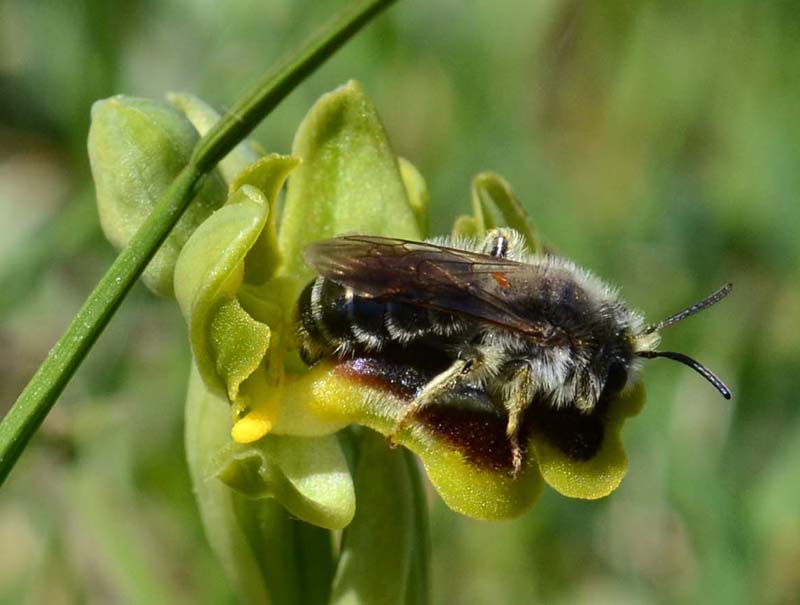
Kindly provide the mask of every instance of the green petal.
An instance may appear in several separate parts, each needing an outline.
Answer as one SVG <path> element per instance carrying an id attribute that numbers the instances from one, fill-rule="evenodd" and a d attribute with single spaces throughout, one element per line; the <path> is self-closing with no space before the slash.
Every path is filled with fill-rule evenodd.
<path id="1" fill-rule="evenodd" d="M 475 176 L 472 183 L 472 204 L 478 230 L 481 236 L 488 230 L 497 226 L 494 216 L 494 207 L 499 212 L 507 226 L 513 228 L 524 236 L 531 252 L 541 254 L 543 249 L 537 233 L 524 208 L 514 194 L 509 183 L 501 177 L 491 172 L 484 172 Z"/>
<path id="2" fill-rule="evenodd" d="M 456 443 L 445 432 L 433 430 L 431 425 L 416 423 L 413 428 L 398 435 L 397 442 L 406 446 L 420 457 L 432 483 L 449 507 L 468 516 L 481 519 L 505 519 L 521 515 L 536 501 L 542 490 L 542 479 L 534 463 L 527 465 L 516 479 L 509 477 L 510 467 L 496 464 L 491 459 L 482 460 L 462 444 Z M 401 412 L 409 401 L 367 381 L 355 379 L 347 372 L 346 364 L 328 363 L 318 364 L 304 375 L 287 377 L 287 382 L 276 395 L 281 398 L 282 413 L 274 427 L 275 432 L 293 434 L 299 430 L 333 431 L 348 423 L 363 424 L 387 436 L 392 432 Z M 477 440 L 481 439 L 480 424 L 477 428 Z"/>
<path id="3" fill-rule="evenodd" d="M 201 136 L 205 135 L 220 117 L 217 111 L 197 96 L 187 93 L 169 93 L 167 97 L 170 103 L 178 109 L 192 124 Z M 245 140 L 237 145 L 234 149 L 219 162 L 218 167 L 226 183 L 230 185 L 234 182 L 237 176 L 251 164 L 265 154 L 259 146 L 249 140 Z M 232 191 L 236 188 L 232 186 Z"/>
<path id="4" fill-rule="evenodd" d="M 201 225 L 187 243 L 176 264 L 175 277 L 176 298 L 189 325 L 190 339 L 195 361 L 206 384 L 217 392 L 226 394 L 232 401 L 253 396 L 241 386 L 250 378 L 263 381 L 264 377 L 255 375 L 257 371 L 264 372 L 263 361 L 271 340 L 271 331 L 267 324 L 254 318 L 241 304 L 237 296 L 245 274 L 245 261 L 250 251 L 260 239 L 266 224 L 270 208 L 287 174 L 297 163 L 293 158 L 274 155 L 260 160 L 263 170 L 271 175 L 271 181 L 261 182 L 267 195 L 252 185 L 243 185 L 232 194 L 227 204 Z"/>
<path id="5" fill-rule="evenodd" d="M 304 283 L 313 275 L 303 262 L 302 251 L 308 243 L 347 232 L 357 232 L 421 240 L 420 229 L 407 197 L 396 159 L 374 107 L 356 82 L 350 83 L 320 98 L 305 117 L 296 134 L 292 153 L 303 161 L 289 181 L 278 243 L 284 259 L 281 273 Z"/>
<path id="6" fill-rule="evenodd" d="M 546 483 L 563 495 L 574 498 L 595 499 L 607 496 L 619 486 L 627 470 L 627 458 L 622 445 L 620 433 L 625 420 L 639 413 L 645 401 L 645 390 L 642 383 L 637 383 L 630 391 L 611 403 L 604 427 L 603 441 L 597 453 L 588 460 L 578 460 L 571 458 L 549 441 L 545 435 L 534 433 L 531 443 L 539 468 Z"/>
<path id="7" fill-rule="evenodd" d="M 253 162 L 240 172 L 231 184 L 232 192 L 245 185 L 252 185 L 266 193 L 271 202 L 270 209 L 267 218 L 267 222 L 257 240 L 247 255 L 244 279 L 246 283 L 256 285 L 263 284 L 271 278 L 280 263 L 280 254 L 277 239 L 277 212 L 274 211 L 277 198 L 286 174 L 286 167 L 281 163 L 274 161 L 272 156 L 266 156 Z M 300 161 L 295 158 L 291 167 L 292 169 L 298 165 Z"/>
<path id="8" fill-rule="evenodd" d="M 187 163 L 199 135 L 187 119 L 170 106 L 145 99 L 116 96 L 94 103 L 92 110 L 92 119 L 88 141 L 88 149 L 97 195 L 98 212 L 105 236 L 118 248 L 125 246 L 149 214 L 164 192 Z M 173 296 L 173 270 L 178 254 L 193 231 L 217 208 L 223 204 L 226 196 L 224 184 L 218 172 L 213 170 L 204 180 L 201 189 L 145 270 L 143 278 L 148 288 L 163 296 Z"/>
<path id="9" fill-rule="evenodd" d="M 236 299 L 222 301 L 209 316 L 209 325 L 202 326 L 208 339 L 207 343 L 210 348 L 203 351 L 210 353 L 215 365 L 215 375 L 224 378 L 228 398 L 234 402 L 237 398 L 242 384 L 256 369 L 265 355 L 270 343 L 271 332 L 268 326 L 255 320 L 244 310 Z"/>
<path id="10" fill-rule="evenodd" d="M 451 233 L 454 238 L 463 238 L 475 240 L 480 240 L 485 234 L 479 226 L 478 220 L 474 216 L 462 215 L 455 220 Z"/>
<path id="11" fill-rule="evenodd" d="M 350 523 L 355 512 L 355 494 L 347 463 L 335 436 L 313 437 L 297 437 L 269 435 L 255 443 L 246 445 L 231 443 L 220 453 L 216 475 L 227 485 L 238 492 L 252 499 L 275 498 L 294 516 L 311 524 L 330 529 L 341 529 Z"/>
<path id="12" fill-rule="evenodd" d="M 254 320 L 242 309 L 235 297 L 243 276 L 245 255 L 256 240 L 265 223 L 268 207 L 266 198 L 259 190 L 245 186 L 234 194 L 237 203 L 227 205 L 207 220 L 187 243 L 176 265 L 175 285 L 176 297 L 189 326 L 191 347 L 200 372 L 207 385 L 226 394 L 233 400 L 242 381 L 257 368 L 266 353 L 270 337 L 269 327 Z"/>
<path id="13" fill-rule="evenodd" d="M 406 602 L 407 584 L 412 561 L 412 552 L 415 545 L 415 526 L 412 478 L 402 452 L 390 449 L 383 438 L 370 431 L 363 431 L 359 443 L 355 476 L 358 507 L 354 520 L 345 530 L 342 537 L 342 548 L 333 585 L 331 603 L 335 605 L 354 605 L 372 603 L 401 605 Z"/>

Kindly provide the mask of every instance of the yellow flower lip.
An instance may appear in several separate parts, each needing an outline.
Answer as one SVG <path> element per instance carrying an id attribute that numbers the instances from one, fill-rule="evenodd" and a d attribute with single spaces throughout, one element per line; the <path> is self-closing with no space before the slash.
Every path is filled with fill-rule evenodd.
<path id="1" fill-rule="evenodd" d="M 492 405 L 486 393 L 472 387 L 465 387 L 453 393 L 453 400 L 448 404 L 427 406 L 419 411 L 412 424 L 425 429 L 434 438 L 459 451 L 469 462 L 482 469 L 509 473 L 513 470 L 511 446 L 505 434 L 506 420 Z M 390 393 L 396 405 L 392 415 L 399 415 L 403 406 L 411 401 L 421 388 L 443 369 L 430 361 L 411 363 L 408 359 L 389 360 L 379 356 L 359 356 L 337 364 L 336 373 L 370 387 Z"/>
<path id="2" fill-rule="evenodd" d="M 422 371 L 417 367 L 396 363 L 390 366 L 380 357 L 358 357 L 344 362 L 322 361 L 305 373 L 287 376 L 277 395 L 281 399 L 280 414 L 272 430 L 273 435 L 330 434 L 349 424 L 364 425 L 386 436 L 393 435 L 396 442 L 418 455 L 433 485 L 448 506 L 457 512 L 479 519 L 509 519 L 523 514 L 540 495 L 543 483 L 537 465 L 530 459 L 516 478 L 511 476 L 510 454 L 503 435 L 504 425 L 496 412 L 484 408 L 484 402 L 468 393 L 454 408 L 461 419 L 456 423 L 451 417 L 437 425 L 433 415 L 450 410 L 434 407 L 421 411 L 405 429 L 394 435 L 398 420 L 419 386 L 429 379 L 428 371 Z M 454 445 L 473 438 L 474 450 Z M 503 430 L 486 430 L 486 420 L 494 426 L 503 426 Z"/>
<path id="3" fill-rule="evenodd" d="M 231 433 L 237 443 L 253 443 L 268 433 L 279 435 L 320 435 L 333 433 L 347 424 L 361 424 L 378 431 L 418 454 L 435 488 L 452 509 L 477 519 L 503 519 L 515 517 L 526 511 L 538 497 L 544 482 L 566 497 L 589 499 L 604 498 L 619 486 L 628 468 L 620 434 L 625 419 L 639 412 L 645 397 L 641 384 L 600 404 L 593 415 L 569 409 L 555 410 L 543 401 L 529 407 L 522 424 L 524 468 L 514 477 L 511 446 L 506 434 L 507 417 L 481 388 L 461 387 L 447 403 L 430 405 L 419 410 L 407 427 L 394 435 L 402 411 L 440 370 L 435 355 L 412 359 L 402 353 L 391 355 L 384 354 L 360 355 L 345 360 L 322 362 L 304 374 L 291 375 L 264 400 L 251 399 L 247 414 L 237 419 Z"/>
<path id="4" fill-rule="evenodd" d="M 513 469 L 511 444 L 506 434 L 507 418 L 490 400 L 486 392 L 476 387 L 463 387 L 453 393 L 450 402 L 423 407 L 417 414 L 412 425 L 424 430 L 433 438 L 460 452 L 465 459 L 480 469 L 511 474 Z M 594 459 L 610 442 L 614 442 L 623 417 L 636 412 L 620 413 L 615 399 L 602 402 L 592 414 L 572 409 L 556 410 L 544 401 L 533 404 L 526 413 L 522 428 L 522 442 L 529 445 L 522 454 L 527 458 L 535 457 L 534 451 L 547 447 L 551 458 L 557 456 L 564 467 L 575 468 Z M 336 364 L 336 373 L 348 379 L 391 394 L 397 408 L 391 415 L 398 414 L 404 403 L 411 401 L 420 389 L 441 370 L 433 363 L 398 359 L 391 360 L 378 356 L 359 356 Z"/>

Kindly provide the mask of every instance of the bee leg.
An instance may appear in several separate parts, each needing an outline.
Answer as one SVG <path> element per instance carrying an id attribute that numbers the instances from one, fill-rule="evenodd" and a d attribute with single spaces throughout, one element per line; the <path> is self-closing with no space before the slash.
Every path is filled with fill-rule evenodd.
<path id="1" fill-rule="evenodd" d="M 450 389 L 467 375 L 473 371 L 475 363 L 475 359 L 457 359 L 449 368 L 432 379 L 417 396 L 402 412 L 393 431 L 388 437 L 390 444 L 394 443 L 395 437 L 421 409 L 434 401 L 444 393 Z"/>
<path id="2" fill-rule="evenodd" d="M 523 459 L 523 449 L 520 443 L 520 432 L 523 415 L 533 397 L 533 393 L 530 366 L 524 362 L 513 375 L 508 387 L 508 395 L 505 404 L 508 415 L 506 433 L 511 448 L 512 460 L 512 476 L 516 477 L 522 469 Z"/>

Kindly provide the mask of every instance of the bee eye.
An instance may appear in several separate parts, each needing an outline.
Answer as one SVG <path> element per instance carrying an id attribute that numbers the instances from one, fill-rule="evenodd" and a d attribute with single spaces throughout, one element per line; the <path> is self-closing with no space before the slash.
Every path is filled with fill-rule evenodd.
<path id="1" fill-rule="evenodd" d="M 614 361 L 610 365 L 605 385 L 605 389 L 610 392 L 617 392 L 623 389 L 627 381 L 627 369 L 624 363 L 620 361 Z"/>

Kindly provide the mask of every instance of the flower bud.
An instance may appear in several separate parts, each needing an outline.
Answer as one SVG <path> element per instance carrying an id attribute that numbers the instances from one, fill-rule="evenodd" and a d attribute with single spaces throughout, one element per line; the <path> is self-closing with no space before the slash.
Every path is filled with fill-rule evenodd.
<path id="1" fill-rule="evenodd" d="M 174 179 L 187 163 L 199 136 L 193 126 L 180 112 L 166 104 L 139 98 L 117 96 L 94 103 L 93 110 L 88 142 L 88 151 L 97 194 L 98 213 L 105 236 L 118 248 L 125 246 L 145 220 Z M 142 277 L 149 288 L 162 296 L 173 297 L 173 268 L 179 252 L 195 228 L 226 200 L 227 190 L 219 173 L 215 171 L 206 176 L 195 198 L 148 265 Z"/>

